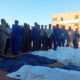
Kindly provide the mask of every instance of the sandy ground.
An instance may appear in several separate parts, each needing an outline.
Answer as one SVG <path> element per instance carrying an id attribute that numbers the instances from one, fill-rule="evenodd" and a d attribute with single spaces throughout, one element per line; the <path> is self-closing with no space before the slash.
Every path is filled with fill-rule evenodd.
<path id="1" fill-rule="evenodd" d="M 6 76 L 8 73 L 9 72 L 1 71 L 0 72 L 0 80 L 15 80 L 7 77 Z"/>

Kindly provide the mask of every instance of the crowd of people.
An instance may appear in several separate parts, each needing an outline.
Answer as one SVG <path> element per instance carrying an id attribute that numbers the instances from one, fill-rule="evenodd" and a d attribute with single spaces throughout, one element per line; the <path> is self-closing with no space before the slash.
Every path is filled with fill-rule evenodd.
<path id="1" fill-rule="evenodd" d="M 56 50 L 59 45 L 59 47 L 64 46 L 72 46 L 72 44 L 74 48 L 78 48 L 78 44 L 80 36 L 78 29 L 77 27 L 75 31 L 73 31 L 70 25 L 68 30 L 66 30 L 64 25 L 60 28 L 59 29 L 59 24 L 58 24 L 55 26 L 51 26 L 51 23 L 50 25 L 49 23 L 49 28 L 46 27 L 48 27 L 46 24 L 45 26 L 43 25 L 40 26 L 39 24 L 35 22 L 34 27 L 33 25 L 30 29 L 30 25 L 26 23 L 25 22 L 23 26 L 21 26 L 19 25 L 19 21 L 17 20 L 15 20 L 15 24 L 12 25 L 12 28 L 10 28 L 9 24 L 4 20 L 6 19 L 1 19 L 0 32 L 0 54 L 4 54 L 6 55 L 8 50 L 12 50 L 11 51 L 14 55 L 18 55 L 19 54 L 19 50 L 23 52 L 32 51 L 45 50 L 52 49 Z"/>

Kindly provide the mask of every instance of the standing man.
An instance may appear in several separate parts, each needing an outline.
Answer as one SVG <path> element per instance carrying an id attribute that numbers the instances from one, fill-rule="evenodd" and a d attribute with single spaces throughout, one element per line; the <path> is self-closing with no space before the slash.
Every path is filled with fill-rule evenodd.
<path id="1" fill-rule="evenodd" d="M 6 42 L 5 50 L 5 54 L 7 54 L 8 49 L 10 49 L 11 41 L 11 30 L 9 25 L 8 24 L 7 22 L 6 24 L 6 30 L 8 34 Z"/>
<path id="2" fill-rule="evenodd" d="M 61 29 L 59 28 L 59 24 L 57 24 L 55 28 L 54 26 L 53 33 L 53 37 L 54 41 L 53 39 L 54 46 L 54 50 L 56 50 L 58 46 L 61 46 Z"/>
<path id="3" fill-rule="evenodd" d="M 12 52 L 14 55 L 18 55 L 19 53 L 18 52 L 21 45 L 22 35 L 22 29 L 19 25 L 19 24 L 18 20 L 15 20 L 15 23 L 12 27 Z"/>
<path id="4" fill-rule="evenodd" d="M 61 46 L 65 46 L 65 41 L 67 38 L 67 29 L 66 31 L 65 26 L 62 26 L 61 33 Z"/>
<path id="5" fill-rule="evenodd" d="M 47 25 L 45 25 L 45 29 L 43 30 L 45 30 L 44 41 L 44 50 L 47 50 L 48 48 L 48 44 L 47 43 L 48 39 L 47 32 Z"/>
<path id="6" fill-rule="evenodd" d="M 34 51 L 38 51 L 40 48 L 40 32 L 39 25 L 37 23 L 33 24 L 35 25 L 32 30 L 32 34 L 33 44 L 33 49 Z"/>
<path id="7" fill-rule="evenodd" d="M 43 27 L 45 26 L 41 25 L 40 34 L 40 41 L 42 46 L 41 47 L 44 51 L 45 47 L 45 45 L 44 47 L 45 41 L 45 31 Z"/>
<path id="8" fill-rule="evenodd" d="M 73 44 L 73 41 L 75 37 L 75 33 L 72 29 L 71 26 L 70 26 L 67 32 L 68 32 L 67 41 L 67 46 L 71 46 L 72 48 Z"/>
<path id="9" fill-rule="evenodd" d="M 29 49 L 31 52 L 32 48 L 32 30 L 30 29 L 30 25 L 28 25 L 29 29 Z"/>
<path id="10" fill-rule="evenodd" d="M 47 29 L 47 39 L 48 37 L 47 41 L 48 47 L 50 50 L 52 47 L 52 36 L 53 30 L 51 28 L 51 24 L 49 24 L 49 29 Z"/>
<path id="11" fill-rule="evenodd" d="M 74 48 L 78 48 L 79 47 L 78 43 L 79 45 L 79 41 L 80 35 L 78 29 L 79 28 L 76 28 L 75 33 L 75 39 L 73 41 Z"/>
<path id="12" fill-rule="evenodd" d="M 0 32 L 0 54 L 4 54 L 5 46 L 6 46 L 6 42 L 8 34 L 6 30 L 6 21 L 3 19 L 1 19 Z"/>
<path id="13" fill-rule="evenodd" d="M 29 30 L 29 26 L 25 23 L 24 22 L 24 27 L 22 27 L 22 50 L 23 52 L 27 52 L 29 49 L 29 33 L 30 35 Z"/>

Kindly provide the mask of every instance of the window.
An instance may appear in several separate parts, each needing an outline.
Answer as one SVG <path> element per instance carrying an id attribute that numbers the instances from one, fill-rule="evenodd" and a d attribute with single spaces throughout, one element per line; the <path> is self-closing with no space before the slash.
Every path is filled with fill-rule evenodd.
<path id="1" fill-rule="evenodd" d="M 75 19 L 79 19 L 79 15 L 75 15 L 74 18 Z"/>
<path id="2" fill-rule="evenodd" d="M 57 18 L 53 18 L 53 21 L 57 21 Z"/>
<path id="3" fill-rule="evenodd" d="M 60 20 L 63 21 L 63 17 L 60 17 Z"/>

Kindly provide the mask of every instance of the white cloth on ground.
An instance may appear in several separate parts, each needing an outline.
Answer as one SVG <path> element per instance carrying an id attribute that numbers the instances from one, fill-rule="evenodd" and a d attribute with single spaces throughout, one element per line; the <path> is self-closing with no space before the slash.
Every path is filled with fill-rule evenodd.
<path id="1" fill-rule="evenodd" d="M 25 65 L 17 71 L 9 74 L 7 76 L 11 78 L 23 80 L 80 80 L 80 72 L 78 71 L 67 70 L 56 68 L 43 67 L 39 66 L 33 66 L 35 67 L 31 66 Z"/>

